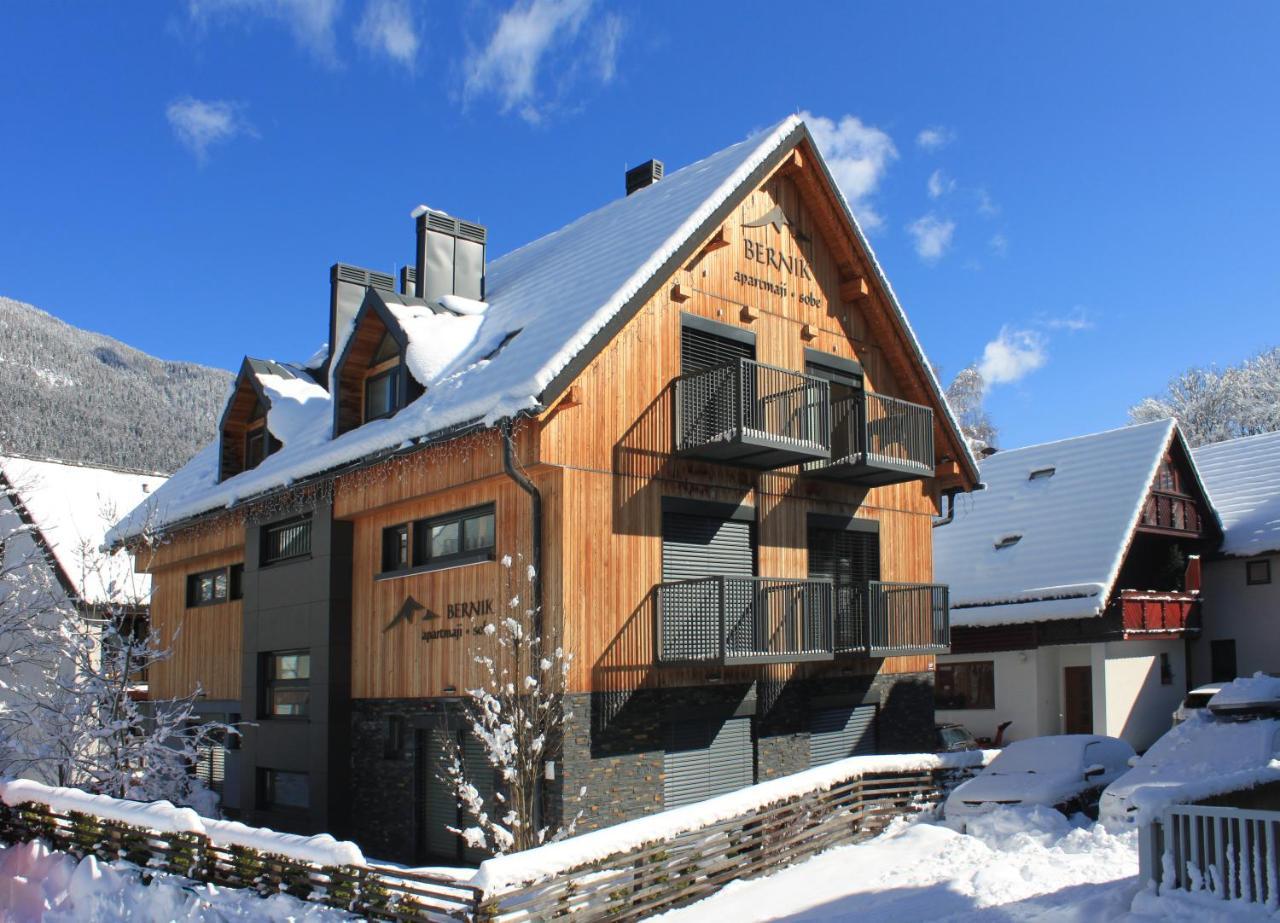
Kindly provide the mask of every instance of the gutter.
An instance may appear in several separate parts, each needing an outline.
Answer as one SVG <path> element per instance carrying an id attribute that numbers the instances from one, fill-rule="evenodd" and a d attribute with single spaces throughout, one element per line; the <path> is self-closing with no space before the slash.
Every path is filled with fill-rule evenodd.
<path id="1" fill-rule="evenodd" d="M 532 544 L 531 561 L 534 573 L 532 584 L 534 615 L 533 626 L 537 642 L 540 646 L 543 633 L 542 552 L 542 496 L 536 485 L 517 465 L 514 455 L 514 444 L 511 419 L 507 419 L 499 424 L 503 445 L 503 464 L 505 472 L 516 484 L 530 496 Z M 535 658 L 540 657 L 540 652 L 534 649 Z"/>

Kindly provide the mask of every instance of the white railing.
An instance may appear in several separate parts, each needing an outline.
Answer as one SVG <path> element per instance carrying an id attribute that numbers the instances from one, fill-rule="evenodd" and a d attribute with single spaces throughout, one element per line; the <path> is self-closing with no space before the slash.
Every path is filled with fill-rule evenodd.
<path id="1" fill-rule="evenodd" d="M 1280 837 L 1280 812 L 1194 805 L 1177 805 L 1166 809 L 1161 820 L 1150 828 L 1150 836 L 1144 852 L 1144 874 L 1156 884 L 1161 894 L 1184 892 L 1261 905 L 1273 910 L 1280 908 L 1280 854 L 1276 851 Z"/>

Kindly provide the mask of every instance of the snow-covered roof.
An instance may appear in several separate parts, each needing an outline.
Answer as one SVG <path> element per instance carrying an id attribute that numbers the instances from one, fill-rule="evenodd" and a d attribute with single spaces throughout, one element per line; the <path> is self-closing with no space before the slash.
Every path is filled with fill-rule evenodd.
<path id="1" fill-rule="evenodd" d="M 1178 430 L 1170 419 L 993 454 L 980 464 L 985 490 L 956 497 L 954 521 L 933 531 L 935 579 L 950 585 L 953 626 L 984 626 L 1094 616 L 1103 611 L 1162 456 Z"/>
<path id="2" fill-rule="evenodd" d="M 1198 447 L 1193 452 L 1194 460 L 1223 525 L 1224 535 L 1219 551 L 1231 556 L 1248 556 L 1280 551 L 1280 431 L 1244 437 Z"/>
<path id="3" fill-rule="evenodd" d="M 200 451 L 147 506 L 124 520 L 111 535 L 114 541 L 135 535 L 144 519 L 159 525 L 175 523 L 372 456 L 421 443 L 470 424 L 490 425 L 539 408 L 541 399 L 561 374 L 637 300 L 681 249 L 700 240 L 699 233 L 770 160 L 809 135 L 801 119 L 793 117 L 588 214 L 561 229 L 492 261 L 486 269 L 486 303 L 455 299 L 444 315 L 379 293 L 413 340 L 407 363 L 426 392 L 390 418 L 373 421 L 330 440 L 331 408 L 324 390 L 299 396 L 292 441 L 269 424 L 285 446 L 260 465 L 219 483 L 216 447 Z M 963 454 L 969 472 L 977 469 L 918 341 L 846 202 L 845 212 L 889 298 L 889 305 Z M 354 320 L 335 332 L 334 356 L 342 354 Z"/>
<path id="4" fill-rule="evenodd" d="M 64 574 L 84 601 L 95 604 L 110 602 L 146 602 L 149 577 L 132 574 L 132 565 L 123 554 L 111 560 L 99 552 L 109 528 L 123 512 L 133 509 L 165 485 L 165 476 L 14 456 L 0 456 L 0 472 L 19 498 Z M 121 581 L 129 581 L 129 587 L 121 586 Z"/>

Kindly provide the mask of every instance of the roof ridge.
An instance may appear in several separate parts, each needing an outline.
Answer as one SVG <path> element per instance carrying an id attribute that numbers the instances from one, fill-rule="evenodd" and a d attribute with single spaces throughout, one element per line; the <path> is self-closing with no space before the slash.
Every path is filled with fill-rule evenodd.
<path id="1" fill-rule="evenodd" d="M 1134 431 L 1145 428 L 1160 425 L 1167 430 L 1173 425 L 1177 425 L 1177 420 L 1171 417 L 1135 424 L 1128 424 L 1097 432 L 1077 435 L 1019 447 L 1010 449 L 1001 449 L 984 460 L 984 462 L 1009 456 L 1017 453 L 1114 434 L 1127 431 Z"/>
<path id="2" fill-rule="evenodd" d="M 167 478 L 172 475 L 165 472 L 100 463 L 96 463 L 29 454 L 11 451 L 0 452 L 0 463 L 8 459 L 15 459 L 97 470 L 123 474 Z"/>

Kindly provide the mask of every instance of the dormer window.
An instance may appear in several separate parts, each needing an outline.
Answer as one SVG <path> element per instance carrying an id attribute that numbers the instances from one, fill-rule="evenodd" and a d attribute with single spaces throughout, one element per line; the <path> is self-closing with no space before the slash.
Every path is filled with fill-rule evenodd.
<path id="1" fill-rule="evenodd" d="M 1002 550 L 1013 546 L 1019 543 L 1023 536 L 1016 533 L 1003 536 L 996 541 L 994 546 L 996 550 Z"/>
<path id="2" fill-rule="evenodd" d="M 334 435 L 338 436 L 368 422 L 391 417 L 422 393 L 423 389 L 410 374 L 405 362 L 407 339 L 399 321 L 386 299 L 397 301 L 408 297 L 370 289 L 354 321 L 352 330 L 335 366 L 334 381 Z"/>
<path id="3" fill-rule="evenodd" d="M 398 345 L 388 333 L 374 356 L 365 379 L 364 390 L 364 422 L 392 416 L 401 406 L 400 396 L 401 360 Z"/>
<path id="4" fill-rule="evenodd" d="M 268 427 L 269 403 L 257 377 L 258 374 L 286 374 L 281 368 L 260 360 L 246 360 L 238 377 L 235 389 L 223 415 L 220 425 L 220 455 L 219 480 L 224 480 L 242 472 L 254 469 L 283 446 L 273 435 Z"/>

